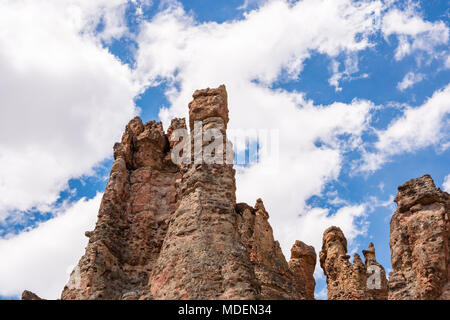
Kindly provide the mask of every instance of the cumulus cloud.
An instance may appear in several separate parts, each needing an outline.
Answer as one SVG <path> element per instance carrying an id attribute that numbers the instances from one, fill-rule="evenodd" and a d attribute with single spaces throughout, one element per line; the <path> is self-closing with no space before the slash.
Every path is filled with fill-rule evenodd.
<path id="1" fill-rule="evenodd" d="M 53 203 L 58 197 L 60 191 L 66 187 L 68 179 L 92 173 L 92 168 L 111 154 L 112 146 L 126 123 L 137 111 L 133 100 L 138 92 L 131 70 L 100 45 L 100 39 L 106 40 L 124 35 L 125 29 L 122 15 L 126 1 L 92 1 L 88 0 L 46 1 L 21 0 L 0 2 L 0 124 L 0 221 L 14 210 L 25 210 Z M 101 30 L 95 30 L 100 21 L 103 26 Z"/>
<path id="2" fill-rule="evenodd" d="M 444 149 L 448 148 L 449 130 L 450 96 L 450 84 L 440 90 L 437 90 L 423 105 L 416 107 L 407 107 L 401 117 L 392 121 L 386 130 L 377 131 L 378 140 L 375 144 L 375 152 L 366 153 L 364 156 L 364 163 L 361 168 L 363 170 L 373 171 L 379 169 L 384 162 L 388 161 L 390 157 L 407 152 L 412 152 L 431 145 L 435 145 L 440 149 Z"/>
<path id="3" fill-rule="evenodd" d="M 417 83 L 422 81 L 424 79 L 424 75 L 420 73 L 408 72 L 401 81 L 397 84 L 397 88 L 401 91 L 403 91 L 406 89 L 411 87 Z"/>
<path id="4" fill-rule="evenodd" d="M 445 69 L 450 69 L 450 54 L 446 56 L 444 64 Z"/>
<path id="5" fill-rule="evenodd" d="M 84 232 L 94 228 L 102 194 L 98 194 L 93 198 L 88 200 L 83 198 L 67 207 L 58 210 L 56 217 L 39 225 L 33 229 L 7 239 L 0 239 L 0 289 L 0 296 L 20 296 L 23 290 L 30 290 L 47 299 L 58 299 L 66 283 L 73 268 L 84 253 L 84 248 L 87 244 L 88 239 L 84 236 Z"/>
<path id="6" fill-rule="evenodd" d="M 395 8 L 390 10 L 383 16 L 382 23 L 382 32 L 386 40 L 390 35 L 395 35 L 398 41 L 398 45 L 395 54 L 395 59 L 400 60 L 414 52 L 425 52 L 434 57 L 436 54 L 436 47 L 447 44 L 449 39 L 449 28 L 441 21 L 433 22 L 425 21 L 417 12 L 412 5 L 404 10 L 400 10 Z"/>

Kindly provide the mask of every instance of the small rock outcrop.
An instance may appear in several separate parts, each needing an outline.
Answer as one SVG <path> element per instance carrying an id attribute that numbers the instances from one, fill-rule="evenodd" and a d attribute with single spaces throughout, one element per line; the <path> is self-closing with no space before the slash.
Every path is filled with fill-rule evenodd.
<path id="1" fill-rule="evenodd" d="M 324 231 L 322 249 L 319 255 L 321 266 L 327 279 L 328 300 L 378 300 L 387 299 L 387 282 L 384 268 L 375 260 L 375 250 L 372 242 L 369 246 L 369 250 L 364 250 L 365 264 L 356 252 L 353 257 L 353 263 L 350 262 L 350 257 L 347 253 L 347 241 L 341 229 L 337 227 L 333 226 Z"/>
<path id="2" fill-rule="evenodd" d="M 109 180 L 101 204 L 95 229 L 85 233 L 89 240 L 84 256 L 79 261 L 61 295 L 61 299 L 302 299 L 313 299 L 315 254 L 314 249 L 300 242 L 294 245 L 291 261 L 287 263 L 268 221 L 269 217 L 262 200 L 258 199 L 254 207 L 242 203 L 236 204 L 232 147 L 226 136 L 228 120 L 227 92 L 224 85 L 214 89 L 197 90 L 193 95 L 193 101 L 189 105 L 189 129 L 184 119 L 173 119 L 166 134 L 160 122 L 151 121 L 144 124 L 137 116 L 126 127 L 121 142 L 114 145 L 114 159 Z M 177 136 L 178 130 L 184 130 L 190 134 Z M 181 157 L 186 161 L 176 162 L 173 157 Z"/>
<path id="3" fill-rule="evenodd" d="M 24 290 L 22 294 L 21 300 L 43 300 L 43 299 L 39 297 L 39 296 L 32 292 L 27 290 Z"/>
<path id="4" fill-rule="evenodd" d="M 389 299 L 401 300 L 420 299 L 432 300 L 439 299 L 450 300 L 450 195 L 436 187 L 432 179 L 428 174 L 419 178 L 413 179 L 398 187 L 398 193 L 394 201 L 399 205 L 391 219 L 390 234 L 391 261 L 393 270 L 389 277 Z"/>
<path id="5" fill-rule="evenodd" d="M 314 247 L 307 245 L 301 241 L 297 240 L 291 249 L 291 257 L 289 263 L 289 268 L 294 276 L 294 281 L 295 281 L 299 296 L 308 300 L 314 300 L 314 293 L 315 285 L 314 272 L 316 264 L 316 255 Z"/>

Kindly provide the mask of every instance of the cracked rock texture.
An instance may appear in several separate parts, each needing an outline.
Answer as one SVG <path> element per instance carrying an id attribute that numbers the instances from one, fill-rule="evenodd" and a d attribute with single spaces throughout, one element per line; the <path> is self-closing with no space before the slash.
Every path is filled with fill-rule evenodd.
<path id="1" fill-rule="evenodd" d="M 243 203 L 236 204 L 235 170 L 226 157 L 234 157 L 229 153 L 224 155 L 216 149 L 209 148 L 209 140 L 197 147 L 194 142 L 194 135 L 206 136 L 211 129 L 220 132 L 226 149 L 232 147 L 226 136 L 228 117 L 227 93 L 224 85 L 214 89 L 197 90 L 193 95 L 193 101 L 189 105 L 189 124 L 190 138 L 182 143 L 189 143 L 191 159 L 209 154 L 222 160 L 209 164 L 205 161 L 175 164 L 171 159 L 171 152 L 182 140 L 174 139 L 176 129 L 186 129 L 185 119 L 173 119 L 166 134 L 160 122 L 151 121 L 144 124 L 137 116 L 126 127 L 121 142 L 114 145 L 114 161 L 107 186 L 101 204 L 95 229 L 85 233 L 89 240 L 85 253 L 72 273 L 60 299 L 313 299 L 315 282 L 313 276 L 316 257 L 314 249 L 298 241 L 293 247 L 291 261 L 287 263 L 268 221 L 269 217 L 262 200 L 258 199 L 254 207 Z"/>
<path id="2" fill-rule="evenodd" d="M 390 243 L 393 272 L 389 275 L 389 299 L 425 299 L 429 300 L 439 299 L 450 300 L 450 223 L 449 219 L 450 211 L 450 195 L 437 188 L 429 175 L 425 175 L 419 178 L 413 179 L 398 187 L 398 192 L 395 201 L 398 207 L 391 219 L 390 230 L 391 234 Z"/>

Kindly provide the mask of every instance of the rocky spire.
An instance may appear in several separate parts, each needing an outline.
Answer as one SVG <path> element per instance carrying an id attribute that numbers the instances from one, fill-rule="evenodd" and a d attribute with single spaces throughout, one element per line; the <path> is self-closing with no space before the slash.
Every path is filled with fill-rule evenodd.
<path id="1" fill-rule="evenodd" d="M 278 244 L 274 239 L 268 212 L 260 198 L 253 207 L 244 203 L 236 204 L 236 189 L 232 147 L 226 136 L 228 120 L 227 92 L 223 85 L 215 89 L 196 90 L 189 106 L 189 135 L 185 119 L 174 118 L 165 134 L 161 122 L 151 121 L 144 124 L 139 117 L 132 119 L 126 127 L 121 142 L 114 145 L 114 162 L 111 169 L 110 178 L 103 196 L 95 229 L 85 233 L 89 240 L 85 253 L 72 273 L 61 295 L 61 299 L 313 299 L 315 251 L 299 241 L 294 245 L 289 266 Z M 24 292 L 24 299 L 36 298 L 30 292 Z M 184 161 L 173 161 L 181 155 Z"/>
<path id="2" fill-rule="evenodd" d="M 179 189 L 180 200 L 177 208 L 170 220 L 168 231 L 149 283 L 153 297 L 157 299 L 221 299 L 256 298 L 259 290 L 251 262 L 239 235 L 235 196 L 235 172 L 231 164 L 208 164 L 197 160 L 185 166 Z M 195 141 L 198 135 L 205 135 L 208 130 L 215 129 L 221 132 L 225 141 L 228 118 L 227 97 L 225 87 L 221 86 L 216 89 L 197 90 L 193 95 L 194 100 L 189 104 L 190 129 L 195 157 L 202 157 L 206 147 L 201 140 L 200 150 L 196 150 Z"/>
<path id="3" fill-rule="evenodd" d="M 350 257 L 347 253 L 347 241 L 341 229 L 337 227 L 333 226 L 324 231 L 322 249 L 319 255 L 320 259 L 320 264 L 327 278 L 328 300 L 362 300 L 387 299 L 387 292 L 386 288 L 387 284 L 384 268 L 375 260 L 375 250 L 372 242 L 369 246 L 369 250 L 364 250 L 365 264 L 356 252 L 353 257 L 353 263 L 349 262 Z"/>
<path id="4" fill-rule="evenodd" d="M 398 206 L 391 220 L 390 227 L 391 238 L 390 236 L 391 260 L 393 271 L 389 277 L 389 299 L 450 299 L 450 222 L 449 218 L 450 212 L 450 195 L 437 188 L 429 175 L 425 175 L 419 178 L 413 179 L 398 187 L 398 191 L 395 201 Z"/>
<path id="5" fill-rule="evenodd" d="M 293 275 L 293 278 L 295 282 L 298 293 L 298 296 L 308 300 L 314 300 L 314 292 L 315 286 L 314 273 L 316 262 L 316 255 L 315 251 L 313 247 L 307 245 L 301 241 L 297 240 L 294 244 L 291 249 L 291 257 L 289 263 L 289 268 Z"/>
<path id="6" fill-rule="evenodd" d="M 114 162 L 111 169 L 110 178 L 103 196 L 95 229 L 85 234 L 90 238 L 85 254 L 78 263 L 62 293 L 61 299 L 135 299 L 149 295 L 148 281 L 150 273 L 157 258 L 167 230 L 169 219 L 175 210 L 177 197 L 176 182 L 182 177 L 178 167 L 169 160 L 169 142 L 160 122 L 151 121 L 143 125 L 141 118 L 136 117 L 127 125 L 121 142 L 114 145 Z"/>

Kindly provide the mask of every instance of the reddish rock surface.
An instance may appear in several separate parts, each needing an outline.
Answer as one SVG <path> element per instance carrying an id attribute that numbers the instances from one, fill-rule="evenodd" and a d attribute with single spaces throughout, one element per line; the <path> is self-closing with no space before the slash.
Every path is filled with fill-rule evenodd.
<path id="1" fill-rule="evenodd" d="M 235 172 L 232 164 L 226 164 L 228 154 L 213 154 L 223 158 L 222 162 L 210 164 L 197 162 L 174 164 L 171 160 L 171 152 L 180 141 L 172 139 L 175 129 L 186 128 L 185 119 L 174 119 L 165 134 L 160 122 L 151 121 L 145 124 L 137 117 L 130 121 L 126 128 L 121 141 L 114 146 L 114 161 L 107 186 L 101 204 L 95 229 L 85 233 L 90 239 L 85 254 L 78 263 L 62 293 L 61 299 L 313 299 L 315 253 L 313 249 L 299 242 L 294 245 L 291 261 L 287 263 L 278 243 L 274 238 L 262 200 L 258 199 L 254 207 L 235 203 Z M 193 136 L 206 133 L 210 129 L 220 131 L 227 149 L 232 145 L 225 139 L 228 120 L 227 95 L 225 86 L 214 89 L 197 90 L 193 95 L 194 100 L 189 104 L 189 125 L 191 133 L 189 141 L 193 158 L 211 151 L 205 142 L 198 148 L 194 145 Z M 202 121 L 200 127 L 196 128 L 196 121 Z"/>
<path id="2" fill-rule="evenodd" d="M 134 118 L 127 126 L 121 142 L 114 146 L 114 161 L 107 186 L 101 203 L 96 226 L 93 232 L 86 232 L 89 242 L 85 254 L 74 271 L 62 294 L 61 299 L 135 299 L 149 295 L 148 281 L 167 231 L 169 219 L 175 209 L 177 197 L 176 182 L 181 176 L 179 170 L 170 160 L 168 139 L 162 128 L 162 124 L 154 121 L 143 124 L 140 118 Z"/>
<path id="3" fill-rule="evenodd" d="M 311 247 L 307 246 L 298 240 L 293 248 L 293 256 L 288 264 L 285 259 L 278 242 L 274 240 L 272 229 L 268 221 L 269 217 L 262 200 L 258 199 L 254 207 L 252 207 L 244 203 L 237 204 L 236 209 L 238 213 L 238 225 L 240 237 L 248 252 L 257 281 L 260 287 L 259 299 L 314 299 L 314 290 L 315 284 L 313 276 L 316 259 L 315 250 Z M 296 248 L 301 246 L 309 248 L 300 254 Z"/>
<path id="4" fill-rule="evenodd" d="M 398 193 L 395 199 L 398 207 L 391 220 L 390 228 L 391 236 L 390 240 L 392 271 L 389 277 L 389 299 L 425 299 L 429 300 L 440 299 L 450 300 L 450 223 L 449 219 L 450 211 L 450 195 L 437 188 L 429 175 L 425 175 L 419 178 L 413 179 L 398 187 Z"/>
<path id="5" fill-rule="evenodd" d="M 376 262 L 374 245 L 370 243 L 369 250 L 363 250 L 365 258 L 365 264 L 356 252 L 353 257 L 353 263 L 349 262 L 350 257 L 347 253 L 347 241 L 341 229 L 337 227 L 333 226 L 324 231 L 322 249 L 319 255 L 320 259 L 320 264 L 327 278 L 328 300 L 364 300 L 387 299 L 387 283 L 384 268 Z M 376 269 L 379 271 L 378 284 L 371 282 L 372 276 Z"/>
<path id="6" fill-rule="evenodd" d="M 316 254 L 314 248 L 311 246 L 309 246 L 302 242 L 297 240 L 293 246 L 291 250 L 291 257 L 289 263 L 289 268 L 293 275 L 299 297 L 301 297 L 310 300 L 314 300 L 314 293 L 315 285 L 314 272 L 316 264 Z"/>

